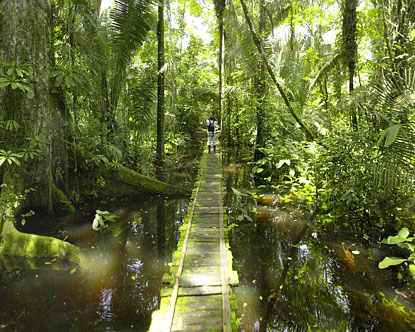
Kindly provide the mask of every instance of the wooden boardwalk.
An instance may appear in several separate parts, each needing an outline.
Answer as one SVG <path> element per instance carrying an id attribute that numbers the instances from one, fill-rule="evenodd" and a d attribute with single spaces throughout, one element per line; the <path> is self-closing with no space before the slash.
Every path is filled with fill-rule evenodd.
<path id="1" fill-rule="evenodd" d="M 176 331 L 236 331 L 236 301 L 230 286 L 238 285 L 238 277 L 236 272 L 232 270 L 232 257 L 229 247 L 226 228 L 223 226 L 226 219 L 222 203 L 222 179 L 219 153 L 209 153 L 205 151 L 202 158 L 199 176 L 192 194 L 191 203 L 184 223 L 180 230 L 181 234 L 177 250 L 174 254 L 169 274 L 163 278 L 165 283 L 169 283 L 168 287 L 162 289 L 160 307 L 158 311 L 153 312 L 150 332 L 161 331 L 165 332 Z"/>

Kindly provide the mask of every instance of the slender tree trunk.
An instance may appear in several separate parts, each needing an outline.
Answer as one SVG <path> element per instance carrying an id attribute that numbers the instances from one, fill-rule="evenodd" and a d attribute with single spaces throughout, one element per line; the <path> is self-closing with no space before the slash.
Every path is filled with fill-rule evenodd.
<path id="1" fill-rule="evenodd" d="M 258 51 L 273 82 L 277 88 L 286 105 L 289 112 L 300 126 L 304 133 L 311 139 L 315 139 L 316 137 L 308 127 L 295 112 L 290 102 L 281 85 L 278 81 L 266 57 L 262 44 L 262 40 L 258 36 L 255 31 L 251 18 L 250 18 L 246 4 L 244 0 L 240 0 L 242 5 L 245 17 L 252 35 L 253 39 Z"/>
<path id="2" fill-rule="evenodd" d="M 358 0 L 344 0 L 343 5 L 343 32 L 342 30 L 343 37 L 343 41 L 345 50 L 345 54 L 347 57 L 347 61 L 349 72 L 349 94 L 352 94 L 354 89 L 354 80 L 357 57 L 357 43 L 356 39 L 357 35 L 357 10 Z M 356 110 L 354 107 L 351 111 L 351 119 L 353 127 L 356 129 L 358 124 Z"/>
<path id="3" fill-rule="evenodd" d="M 265 141 L 265 115 L 266 93 L 265 70 L 265 65 L 261 57 L 258 63 L 258 70 L 255 81 L 256 90 L 257 108 L 256 112 L 257 124 L 256 147 L 255 145 L 254 162 L 259 160 L 265 155 L 258 149 L 264 147 Z M 265 32 L 265 5 L 264 0 L 260 0 L 260 4 L 259 27 L 259 34 L 262 36 Z"/>
<path id="4" fill-rule="evenodd" d="M 218 56 L 219 82 L 218 86 L 219 90 L 218 112 L 220 125 L 222 129 L 222 121 L 223 87 L 223 65 L 224 43 L 224 32 L 223 17 L 223 13 L 226 4 L 224 0 L 214 0 L 215 10 L 218 21 L 219 35 L 219 49 Z"/>
<path id="5" fill-rule="evenodd" d="M 220 120 L 220 125 L 222 129 L 222 121 L 223 89 L 223 63 L 224 41 L 224 36 L 223 15 L 223 8 L 219 13 L 218 17 L 219 25 L 219 52 L 218 56 L 219 76 L 219 97 L 218 112 Z"/>
<path id="6" fill-rule="evenodd" d="M 389 29 L 386 17 L 385 11 L 386 9 L 385 0 L 382 0 L 382 2 L 380 6 L 381 7 L 383 24 L 383 30 L 384 40 L 385 42 L 388 55 L 390 61 L 394 70 L 396 70 L 396 66 L 395 61 L 393 54 L 390 37 L 389 34 Z"/>
<path id="7" fill-rule="evenodd" d="M 157 102 L 157 137 L 156 160 L 156 176 L 159 180 L 163 178 L 164 158 L 164 71 L 164 11 L 164 0 L 160 0 L 158 7 L 158 23 L 157 27 L 158 47 L 158 79 Z"/>
<path id="8" fill-rule="evenodd" d="M 166 0 L 167 16 L 167 24 L 168 30 L 169 46 L 170 53 L 173 60 L 172 64 L 172 68 L 169 70 L 170 74 L 170 80 L 169 84 L 171 88 L 170 108 L 172 113 L 176 115 L 177 95 L 177 90 L 176 75 L 177 69 L 176 58 L 177 60 L 176 53 L 176 48 L 174 44 L 173 35 L 171 28 L 172 27 L 171 16 L 171 11 L 170 0 Z"/>

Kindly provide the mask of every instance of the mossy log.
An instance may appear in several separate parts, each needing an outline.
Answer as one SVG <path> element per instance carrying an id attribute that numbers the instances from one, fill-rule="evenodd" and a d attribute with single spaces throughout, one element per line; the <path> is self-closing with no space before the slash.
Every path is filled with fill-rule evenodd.
<path id="1" fill-rule="evenodd" d="M 108 169 L 103 174 L 107 184 L 105 190 L 107 190 L 114 194 L 125 195 L 141 193 L 146 193 L 159 194 L 173 196 L 189 196 L 190 194 L 187 190 L 155 179 L 138 173 L 123 166 L 119 166 L 116 170 Z"/>
<path id="2" fill-rule="evenodd" d="M 67 242 L 51 237 L 23 233 L 17 230 L 14 225 L 15 221 L 15 217 L 20 211 L 23 194 L 23 182 L 20 172 L 5 172 L 2 189 L 0 195 L 0 254 L 19 257 L 32 258 L 40 258 L 55 259 L 62 262 L 66 261 L 81 266 L 83 257 L 79 248 Z"/>
<path id="3" fill-rule="evenodd" d="M 81 252 L 79 248 L 69 243 L 52 237 L 23 233 L 18 231 L 10 220 L 6 220 L 3 227 L 0 237 L 0 254 L 30 258 L 54 258 L 61 261 L 67 261 L 77 265 L 81 265 Z"/>

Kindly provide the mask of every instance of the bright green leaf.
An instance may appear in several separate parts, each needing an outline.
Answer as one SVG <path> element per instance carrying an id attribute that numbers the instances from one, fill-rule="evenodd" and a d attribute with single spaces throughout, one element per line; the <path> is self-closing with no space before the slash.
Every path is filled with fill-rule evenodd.
<path id="1" fill-rule="evenodd" d="M 387 268 L 387 267 L 391 266 L 398 265 L 408 260 L 406 259 L 395 257 L 386 257 L 379 263 L 378 267 L 381 269 Z"/>
<path id="2" fill-rule="evenodd" d="M 410 232 L 409 232 L 408 228 L 404 227 L 406 228 L 402 228 L 399 232 L 397 236 L 404 238 L 407 238 L 409 236 Z"/>

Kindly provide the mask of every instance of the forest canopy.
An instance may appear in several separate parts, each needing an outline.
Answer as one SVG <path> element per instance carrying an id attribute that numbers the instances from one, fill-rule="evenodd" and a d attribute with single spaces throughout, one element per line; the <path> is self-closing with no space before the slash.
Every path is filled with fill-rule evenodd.
<path id="1" fill-rule="evenodd" d="M 1 223 L 33 208 L 50 212 L 69 209 L 92 198 L 111 194 L 113 174 L 130 172 L 174 184 L 174 173 L 189 144 L 203 141 L 201 134 L 207 114 L 215 114 L 220 121 L 222 145 L 250 166 L 251 184 L 295 193 L 320 223 L 347 223 L 354 232 L 362 231 L 362 223 L 382 230 L 409 227 L 413 225 L 415 53 L 415 3 L 409 0 L 251 1 L 245 0 L 183 1 L 117 0 L 108 9 L 102 10 L 100 0 L 2 0 L 0 4 L 0 129 Z"/>

